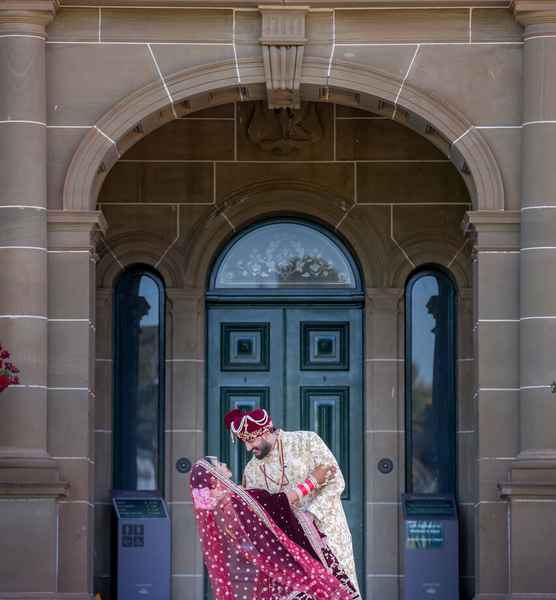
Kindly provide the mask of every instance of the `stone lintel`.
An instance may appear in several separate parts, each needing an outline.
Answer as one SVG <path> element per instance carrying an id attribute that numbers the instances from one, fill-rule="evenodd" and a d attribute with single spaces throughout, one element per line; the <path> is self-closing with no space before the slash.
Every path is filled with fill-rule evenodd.
<path id="1" fill-rule="evenodd" d="M 503 210 L 505 211 L 468 211 L 463 219 L 462 226 L 465 233 L 471 237 L 476 251 L 517 251 L 520 247 L 520 223 L 521 219 L 519 211 Z"/>
<path id="2" fill-rule="evenodd" d="M 96 242 L 96 236 L 100 233 L 105 233 L 108 226 L 105 218 L 101 211 L 81 211 L 59 210 L 49 210 L 47 219 L 48 229 L 48 246 L 49 250 L 94 250 Z"/>
<path id="3" fill-rule="evenodd" d="M 51 22 L 60 6 L 59 0 L 0 0 L 0 35 L 19 34 L 45 36 L 45 28 Z"/>

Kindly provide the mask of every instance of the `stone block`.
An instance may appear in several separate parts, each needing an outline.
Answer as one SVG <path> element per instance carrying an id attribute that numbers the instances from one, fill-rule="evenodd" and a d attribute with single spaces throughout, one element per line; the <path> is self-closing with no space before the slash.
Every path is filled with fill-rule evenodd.
<path id="1" fill-rule="evenodd" d="M 430 142 L 408 128 L 388 119 L 366 119 L 362 118 L 356 119 L 341 118 L 336 121 L 336 160 L 358 160 L 429 161 L 447 161 L 446 157 Z"/>
<path id="2" fill-rule="evenodd" d="M 263 170 L 260 164 L 226 163 L 218 166 L 216 174 L 216 186 L 217 202 L 221 202 L 225 198 L 242 189 L 248 189 L 272 180 L 297 185 L 307 185 L 322 189 L 349 203 L 353 201 L 354 186 L 353 166 L 349 164 L 333 163 L 322 164 L 314 163 L 299 164 L 293 163 L 282 164 L 278 163 L 266 164 Z"/>
<path id="3" fill-rule="evenodd" d="M 89 388 L 91 383 L 89 370 L 90 352 L 89 342 L 90 326 L 88 322 L 60 322 L 50 321 L 48 328 L 48 352 L 49 356 L 48 367 L 48 376 L 49 386 L 58 387 Z"/>
<path id="4" fill-rule="evenodd" d="M 554 100 L 556 96 L 556 83 L 552 75 L 556 68 L 556 38 L 549 36 L 542 36 L 536 39 L 528 40 L 523 49 L 524 79 L 523 87 L 524 93 L 523 103 L 524 107 L 523 122 L 547 120 L 556 120 L 556 106 Z"/>
<path id="5" fill-rule="evenodd" d="M 521 417 L 520 422 L 521 448 L 529 450 L 553 448 L 556 446 L 556 432 L 552 425 L 556 416 L 556 408 L 554 402 L 554 396 L 548 386 L 544 388 L 536 389 L 521 390 Z"/>
<path id="6" fill-rule="evenodd" d="M 435 46 L 421 47 L 407 80 L 407 86 L 416 86 L 426 93 L 443 98 L 444 103 L 448 103 L 465 114 L 470 121 L 476 125 L 520 125 L 522 117 L 521 95 L 522 83 L 522 49 L 520 45 L 456 45 L 454 46 Z M 403 106 L 404 90 L 399 100 Z"/>
<path id="7" fill-rule="evenodd" d="M 94 517 L 92 507 L 87 504 L 79 503 L 65 503 L 59 505 L 60 517 L 59 564 L 59 592 L 88 593 L 92 583 L 90 579 L 92 555 L 90 551 Z"/>
<path id="8" fill-rule="evenodd" d="M 463 180 L 457 170 L 449 163 L 394 163 L 388 164 L 358 163 L 357 168 L 357 195 L 359 203 L 389 203 L 393 204 L 424 203 L 451 203 L 458 204 L 471 202 Z M 428 208 L 435 214 L 439 213 L 440 208 Z M 404 214 L 410 227 L 414 224 L 411 219 Z M 459 227 L 459 222 L 455 222 L 455 226 Z M 422 213 L 427 209 L 421 209 Z M 427 223 L 428 218 L 424 217 Z"/>
<path id="9" fill-rule="evenodd" d="M 480 457 L 515 457 L 519 451 L 519 391 L 481 391 L 478 400 L 478 451 Z"/>
<path id="10" fill-rule="evenodd" d="M 0 564 L 0 593 L 10 595 L 19 593 L 23 596 L 34 592 L 51 593 L 56 591 L 57 559 L 56 555 L 57 539 L 57 507 L 54 499 L 15 499 L 3 499 L 0 517 L 0 553 L 2 557 Z"/>
<path id="11" fill-rule="evenodd" d="M 46 203 L 45 191 L 47 178 L 46 173 L 46 127 L 25 123 L 0 123 L 0 179 L 3 185 L 2 204 L 11 205 L 25 205 L 45 207 Z M 19 240 L 19 245 L 26 245 L 27 236 L 33 232 L 26 233 L 19 231 L 25 236 Z M 36 232 L 33 239 L 38 242 Z M 0 245 L 5 245 L 10 242 L 2 242 Z M 45 230 L 42 235 L 47 235 Z M 8 209 L 2 209 L 5 213 Z M 2 220 L 8 216 L 4 215 Z M 46 219 L 44 213 L 42 217 Z"/>
<path id="12" fill-rule="evenodd" d="M 478 296 L 478 319 L 519 319 L 519 282 L 520 258 L 519 254 L 499 253 L 497 254 L 482 254 L 477 266 L 478 272 L 477 292 Z"/>
<path id="13" fill-rule="evenodd" d="M 48 451 L 53 456 L 62 456 L 89 457 L 89 414 L 88 393 L 85 389 L 81 391 L 71 390 L 48 390 Z"/>
<path id="14" fill-rule="evenodd" d="M 118 45 L 104 44 L 85 45 L 71 44 L 49 44 L 47 50 L 48 125 L 94 125 L 98 119 L 124 97 L 151 82 L 160 80 L 155 65 L 147 47 L 142 45 Z"/>
<path id="15" fill-rule="evenodd" d="M 553 349 L 556 342 L 556 319 L 538 319 L 522 321 L 520 333 L 520 367 L 522 375 L 521 386 L 530 386 L 549 385 L 556 377 L 556 366 L 553 359 Z"/>
<path id="16" fill-rule="evenodd" d="M 201 575 L 203 571 L 203 562 L 196 522 L 193 510 L 191 504 L 171 504 L 172 538 L 172 572 L 175 578 L 180 575 Z"/>
<path id="17" fill-rule="evenodd" d="M 177 208 L 173 206 L 155 206 L 151 205 L 139 206 L 135 205 L 125 206 L 114 206 L 110 204 L 103 205 L 103 211 L 109 224 L 111 237 L 123 233 L 140 232 L 153 238 L 159 238 L 162 252 L 165 248 L 163 242 L 172 240 L 176 237 L 177 229 Z"/>
<path id="18" fill-rule="evenodd" d="M 471 503 L 475 501 L 477 496 L 476 483 L 477 458 L 476 441 L 476 432 L 469 432 L 465 433 L 458 433 L 456 440 L 457 446 L 457 479 L 457 494 L 459 502 L 467 502 Z"/>
<path id="19" fill-rule="evenodd" d="M 552 166 L 551 156 L 556 152 L 556 122 L 527 125 L 523 129 L 523 143 L 522 150 L 523 154 L 522 183 L 523 195 L 522 202 L 523 206 L 551 205 L 556 204 L 556 174 Z"/>
<path id="20" fill-rule="evenodd" d="M 385 73 L 395 79 L 399 79 L 400 85 L 407 72 L 415 51 L 416 47 L 412 46 L 384 46 L 348 44 L 340 45 L 337 43 L 334 50 L 332 65 L 332 76 L 334 76 L 335 67 L 345 63 L 381 73 Z M 391 97 L 385 97 L 384 99 L 394 101 L 396 96 Z"/>
<path id="21" fill-rule="evenodd" d="M 90 472 L 93 466 L 88 459 L 83 459 L 74 457 L 70 458 L 65 458 L 57 457 L 58 464 L 60 469 L 60 475 L 61 479 L 69 483 L 69 487 L 67 501 L 72 502 L 83 502 L 92 501 L 94 490 L 90 483 Z"/>
<path id="22" fill-rule="evenodd" d="M 148 8 L 143 9 L 135 8 L 103 8 L 101 34 L 103 41 L 151 42 L 214 43 L 231 43 L 233 34 L 233 14 L 231 10 L 204 10 L 200 9 L 190 10 L 166 8 L 162 9 Z"/>
<path id="23" fill-rule="evenodd" d="M 95 432 L 95 502 L 109 503 L 113 500 L 111 496 L 113 479 L 113 436 L 102 432 Z"/>
<path id="24" fill-rule="evenodd" d="M 507 516 L 508 506 L 506 502 L 498 501 L 490 503 L 481 502 L 477 509 L 477 532 L 479 536 L 477 549 L 478 553 L 477 560 L 477 580 L 478 584 L 476 592 L 480 594 L 491 595 L 507 593 L 508 587 L 507 540 Z"/>
<path id="25" fill-rule="evenodd" d="M 164 125 L 150 134 L 130 149 L 123 157 L 127 160 L 204 160 L 208 161 L 217 160 L 234 160 L 234 125 L 233 121 L 178 119 Z"/>
<path id="26" fill-rule="evenodd" d="M 47 204 L 49 209 L 63 209 L 63 192 L 65 181 L 66 172 L 76 150 L 87 130 L 86 128 L 81 129 L 49 128 L 47 131 L 47 165 L 48 169 L 47 188 Z"/>
<path id="27" fill-rule="evenodd" d="M 403 392 L 400 399 L 399 386 L 399 372 L 404 366 L 396 360 L 367 361 L 365 366 L 366 372 L 366 402 L 367 430 L 380 431 L 396 431 L 404 429 L 403 399 Z"/>
<path id="28" fill-rule="evenodd" d="M 519 43 L 522 41 L 523 29 L 517 22 L 510 8 L 490 8 L 473 8 L 471 18 L 471 42 L 514 42 Z"/>
<path id="29" fill-rule="evenodd" d="M 180 362 L 167 363 L 167 392 L 168 404 L 166 412 L 167 416 L 166 426 L 170 429 L 203 430 L 205 421 L 205 413 L 204 408 L 205 400 L 204 396 L 205 388 L 205 362 Z"/>
<path id="30" fill-rule="evenodd" d="M 545 502 L 521 500 L 517 502 L 512 502 L 511 513 L 511 584 L 513 593 L 528 596 L 550 595 L 554 593 L 555 588 L 553 556 L 556 552 L 556 504 L 554 500 Z"/>
<path id="31" fill-rule="evenodd" d="M 101 23 L 101 8 L 87 8 L 83 7 L 67 8 L 59 8 L 53 21 L 48 25 L 46 30 L 49 42 L 58 41 L 85 41 L 94 42 L 99 40 L 99 30 Z"/>
<path id="32" fill-rule="evenodd" d="M 393 432 L 382 433 L 378 432 L 370 432 L 366 434 L 367 502 L 399 502 L 399 498 L 405 487 L 404 472 L 404 434 Z M 378 461 L 383 458 L 391 458 L 394 468 L 390 474 L 383 474 L 379 472 L 377 467 Z"/>
<path id="33" fill-rule="evenodd" d="M 45 65 L 43 48 L 44 42 L 37 37 L 29 36 L 3 36 L 0 40 L 0 89 L 9 90 L 0 96 L 0 121 L 13 120 L 27 120 L 45 123 L 44 94 L 44 73 Z"/>
<path id="34" fill-rule="evenodd" d="M 151 45 L 154 55 L 164 77 L 172 75 L 183 70 L 204 65 L 212 65 L 221 62 L 234 60 L 234 53 L 232 44 L 204 45 L 197 45 L 169 44 L 167 43 L 163 45 L 155 44 Z"/>
<path id="35" fill-rule="evenodd" d="M 167 465 L 168 469 L 167 476 L 167 486 L 168 498 L 173 502 L 182 502 L 191 500 L 189 488 L 189 482 L 190 474 L 184 475 L 177 472 L 175 465 L 178 459 L 182 457 L 186 457 L 193 463 L 204 456 L 205 449 L 204 445 L 205 441 L 204 433 L 181 429 L 176 431 L 168 431 L 165 438 L 166 446 Z"/>
<path id="36" fill-rule="evenodd" d="M 481 129 L 480 134 L 486 141 L 494 154 L 501 172 L 502 179 L 504 187 L 504 201 L 505 209 L 510 210 L 518 210 L 521 206 L 521 159 L 522 131 L 520 127 Z"/>
<path id="37" fill-rule="evenodd" d="M 16 248 L 10 249 L 3 248 L 1 257 L 4 268 L 0 269 L 0 315 L 23 315 L 46 316 L 47 299 L 46 294 L 46 258 L 44 252 Z M 8 221 L 15 222 L 10 216 L 11 209 L 0 209 L 0 216 L 7 212 Z M 19 211 L 23 217 L 24 213 L 37 212 L 29 209 L 14 209 Z"/>
<path id="38" fill-rule="evenodd" d="M 336 43 L 359 42 L 379 43 L 440 42 L 460 42 L 468 40 L 469 10 L 462 8 L 447 10 L 434 10 L 428 11 L 407 9 L 399 10 L 349 10 L 336 12 Z"/>
<path id="39" fill-rule="evenodd" d="M 368 575 L 387 575 L 394 576 L 399 573 L 399 549 L 400 523 L 399 513 L 400 509 L 398 503 L 386 504 L 375 504 L 369 503 L 367 507 L 367 560 L 366 571 Z"/>
<path id="40" fill-rule="evenodd" d="M 498 484 L 503 481 L 507 480 L 509 471 L 512 464 L 512 459 L 502 458 L 480 458 L 478 462 L 478 469 L 479 501 L 491 503 L 499 501 L 499 493 Z"/>
<path id="41" fill-rule="evenodd" d="M 89 301 L 90 293 L 90 265 L 91 255 L 87 253 L 48 253 L 48 303 L 50 319 L 91 319 Z"/>
<path id="42" fill-rule="evenodd" d="M 481 388 L 519 388 L 519 355 L 518 351 L 519 323 L 515 322 L 480 322 L 478 336 L 478 351 L 476 355 L 477 365 L 478 381 Z"/>
<path id="43" fill-rule="evenodd" d="M 112 430 L 112 405 L 113 401 L 112 392 L 112 386 L 113 376 L 112 361 L 102 360 L 95 360 L 95 393 L 96 395 L 94 408 L 95 414 L 95 429 Z"/>

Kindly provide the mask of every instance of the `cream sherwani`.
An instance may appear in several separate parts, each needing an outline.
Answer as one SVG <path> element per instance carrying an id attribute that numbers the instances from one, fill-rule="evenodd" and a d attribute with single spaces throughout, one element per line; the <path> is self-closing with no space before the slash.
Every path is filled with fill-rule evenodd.
<path id="1" fill-rule="evenodd" d="M 341 500 L 341 495 L 346 485 L 334 455 L 319 436 L 315 432 L 303 431 L 290 432 L 278 430 L 277 433 L 283 443 L 285 471 L 289 483 L 282 491 L 290 490 L 299 482 L 303 482 L 317 465 L 335 465 L 338 473 L 331 482 L 303 503 L 302 509 L 311 513 L 319 529 L 327 538 L 328 544 L 336 556 L 341 566 L 358 589 L 353 552 L 351 535 Z M 281 472 L 278 442 L 269 454 L 261 460 L 253 457 L 246 466 L 243 478 L 243 487 L 263 489 L 276 494 L 279 490 Z M 262 468 L 266 471 L 266 479 Z"/>

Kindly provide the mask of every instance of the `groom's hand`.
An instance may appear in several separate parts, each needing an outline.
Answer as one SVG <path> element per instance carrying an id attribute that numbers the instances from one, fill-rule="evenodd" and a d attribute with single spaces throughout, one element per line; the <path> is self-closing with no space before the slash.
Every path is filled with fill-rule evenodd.
<path id="1" fill-rule="evenodd" d="M 315 479 L 320 487 L 326 485 L 336 474 L 337 470 L 335 466 L 331 465 L 319 465 L 313 470 L 312 474 Z"/>

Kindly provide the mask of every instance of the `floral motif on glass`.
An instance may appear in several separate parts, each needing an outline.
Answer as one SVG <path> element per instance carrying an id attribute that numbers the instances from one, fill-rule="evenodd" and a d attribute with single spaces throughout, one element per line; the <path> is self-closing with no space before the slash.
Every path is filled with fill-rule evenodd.
<path id="1" fill-rule="evenodd" d="M 352 288 L 356 286 L 353 270 L 347 258 L 339 246 L 324 234 L 312 227 L 295 223 L 274 223 L 265 225 L 246 234 L 231 246 L 220 266 L 216 278 L 215 288 L 313 287 Z"/>

